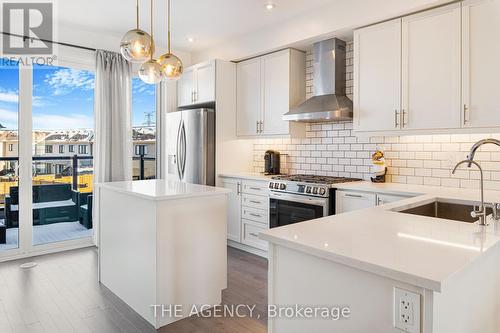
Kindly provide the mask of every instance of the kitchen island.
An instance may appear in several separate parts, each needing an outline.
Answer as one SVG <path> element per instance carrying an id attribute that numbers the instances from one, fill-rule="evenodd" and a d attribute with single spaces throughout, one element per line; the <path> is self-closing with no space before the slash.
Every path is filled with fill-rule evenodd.
<path id="1" fill-rule="evenodd" d="M 348 307 L 350 316 L 336 320 L 326 320 L 322 318 L 296 319 L 269 316 L 269 332 L 384 332 L 465 333 L 474 332 L 491 333 L 500 332 L 500 268 L 500 223 L 489 219 L 489 226 L 483 227 L 476 224 L 404 213 L 402 211 L 437 201 L 460 204 L 467 204 L 479 197 L 476 190 L 454 190 L 444 189 L 435 193 L 423 193 L 419 196 L 388 204 L 308 221 L 266 231 L 260 234 L 261 238 L 269 242 L 269 304 L 281 307 L 290 305 Z M 500 198 L 499 192 L 487 191 L 486 202 L 498 202 Z M 397 291 L 407 293 L 411 303 L 408 310 L 401 303 L 401 296 Z M 361 188 L 377 187 L 377 185 L 350 184 L 345 187 Z M 381 186 L 388 190 L 392 187 L 388 184 Z M 423 187 L 417 191 L 423 192 L 427 190 Z M 397 329 L 397 324 L 407 330 Z"/>
<path id="2" fill-rule="evenodd" d="M 207 186 L 189 184 L 172 180 L 146 180 L 106 183 L 97 185 L 99 232 L 99 281 L 156 328 L 161 327 L 192 314 L 193 306 L 209 304 L 213 305 L 221 303 L 221 291 L 227 287 L 226 217 L 228 190 Z"/>

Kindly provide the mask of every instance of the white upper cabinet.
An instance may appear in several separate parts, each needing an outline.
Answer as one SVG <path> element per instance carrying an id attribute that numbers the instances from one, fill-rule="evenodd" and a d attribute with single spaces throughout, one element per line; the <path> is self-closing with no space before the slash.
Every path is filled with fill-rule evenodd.
<path id="1" fill-rule="evenodd" d="M 190 67 L 185 69 L 181 77 L 177 82 L 178 106 L 184 106 L 189 105 L 193 103 L 193 99 L 194 83 L 195 82 L 194 75 L 194 67 Z"/>
<path id="2" fill-rule="evenodd" d="M 262 93 L 261 88 L 261 62 L 260 58 L 256 58 L 238 63 L 237 68 L 237 134 L 240 136 L 248 136 L 255 135 L 259 132 L 262 109 L 262 101 L 261 97 Z"/>
<path id="3" fill-rule="evenodd" d="M 215 101 L 215 62 L 206 62 L 196 66 L 196 78 L 195 101 L 197 104 L 211 102 Z"/>
<path id="4" fill-rule="evenodd" d="M 460 128 L 461 105 L 460 101 L 461 69 L 461 34 L 460 30 L 461 22 L 461 13 L 460 2 L 451 5 L 423 12 L 402 18 L 402 111 L 401 124 L 402 128 L 415 129 L 435 129 Z"/>
<path id="5" fill-rule="evenodd" d="M 261 130 L 263 134 L 277 135 L 282 134 L 284 135 L 289 134 L 289 123 L 282 120 L 282 115 L 289 111 L 290 107 L 289 99 L 290 93 L 289 85 L 290 79 L 290 56 L 288 51 L 283 51 L 268 55 L 262 58 L 261 64 L 263 80 L 263 104 L 263 121 Z"/>
<path id="6" fill-rule="evenodd" d="M 192 66 L 185 69 L 183 74 L 177 83 L 178 99 L 178 107 L 182 107 L 216 101 L 215 100 L 215 82 L 216 78 L 215 71 L 216 61 L 209 61 Z"/>
<path id="7" fill-rule="evenodd" d="M 282 120 L 283 114 L 289 111 L 293 107 L 305 101 L 305 54 L 299 50 L 288 49 L 237 63 L 237 136 L 292 136 L 296 137 L 305 135 L 305 124 L 290 122 Z"/>
<path id="8" fill-rule="evenodd" d="M 475 1 L 464 1 L 462 11 L 463 22 L 462 26 L 463 38 L 462 48 L 463 70 L 462 109 L 462 120 L 465 127 L 500 127 L 500 100 L 497 92 L 500 76 L 500 45 L 499 41 L 500 31 L 500 0 L 477 0 Z"/>
<path id="9" fill-rule="evenodd" d="M 494 91 L 500 76 L 500 43 L 496 42 L 500 33 L 500 0 L 466 0 L 357 30 L 354 34 L 354 130 L 361 132 L 392 132 L 433 133 L 445 131 L 450 133 L 471 129 L 500 128 L 500 101 Z"/>
<path id="10" fill-rule="evenodd" d="M 400 129 L 400 121 L 401 57 L 401 18 L 354 31 L 354 38 L 354 116 L 354 129 L 362 131 L 387 131 Z"/>

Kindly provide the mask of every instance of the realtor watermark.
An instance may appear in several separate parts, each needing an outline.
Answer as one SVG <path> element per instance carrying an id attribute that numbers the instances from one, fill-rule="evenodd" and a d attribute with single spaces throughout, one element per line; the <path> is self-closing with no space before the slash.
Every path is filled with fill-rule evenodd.
<path id="1" fill-rule="evenodd" d="M 177 304 L 175 305 L 151 305 L 154 317 L 182 318 L 187 317 L 219 318 L 230 317 L 242 318 L 249 317 L 259 319 L 261 315 L 256 310 L 258 305 L 236 304 L 238 305 L 226 304 L 212 304 L 194 305 L 187 307 Z M 293 305 L 267 305 L 267 318 L 295 319 L 320 319 L 338 321 L 336 320 L 349 319 L 351 316 L 351 309 L 347 306 L 330 306 L 302 305 L 297 304 Z"/>
<path id="2" fill-rule="evenodd" d="M 2 28 L 3 34 L 1 40 L 1 65 L 5 65 L 16 62 L 26 66 L 37 65 L 55 65 L 57 58 L 57 45 L 51 41 L 56 40 L 55 9 L 55 2 L 50 0 L 24 2 L 5 0 L 1 1 Z"/>

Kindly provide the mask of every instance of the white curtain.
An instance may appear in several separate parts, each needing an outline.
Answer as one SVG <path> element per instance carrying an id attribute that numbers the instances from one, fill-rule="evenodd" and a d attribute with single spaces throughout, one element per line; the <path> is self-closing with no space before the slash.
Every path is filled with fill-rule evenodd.
<path id="1" fill-rule="evenodd" d="M 132 138 L 131 115 L 131 66 L 120 54 L 99 49 L 96 53 L 96 73 L 94 97 L 95 103 L 94 107 L 95 119 L 94 182 L 98 183 L 116 181 L 132 180 Z"/>
<path id="2" fill-rule="evenodd" d="M 96 68 L 94 98 L 95 134 L 94 143 L 94 184 L 106 182 L 132 180 L 132 124 L 131 107 L 131 65 L 120 54 L 102 50 L 96 50 Z M 94 238 L 95 244 L 99 244 L 99 191 L 94 189 L 93 206 L 93 216 Z"/>

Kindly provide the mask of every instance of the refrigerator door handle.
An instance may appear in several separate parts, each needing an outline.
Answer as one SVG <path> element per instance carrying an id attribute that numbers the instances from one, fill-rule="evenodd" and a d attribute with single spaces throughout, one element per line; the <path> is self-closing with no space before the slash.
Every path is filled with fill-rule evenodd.
<path id="1" fill-rule="evenodd" d="M 182 160 L 180 161 L 181 163 L 181 170 L 182 178 L 180 179 L 183 179 L 185 174 L 186 158 L 186 134 L 185 125 L 184 121 L 182 121 L 181 126 L 181 142 L 182 148 L 181 146 L 182 152 Z"/>
<path id="2" fill-rule="evenodd" d="M 177 135 L 176 154 L 176 165 L 179 178 L 179 180 L 182 180 L 181 161 L 182 161 L 181 148 L 181 135 L 182 125 L 182 120 L 181 120 L 178 131 Z"/>

